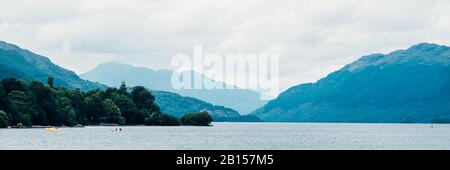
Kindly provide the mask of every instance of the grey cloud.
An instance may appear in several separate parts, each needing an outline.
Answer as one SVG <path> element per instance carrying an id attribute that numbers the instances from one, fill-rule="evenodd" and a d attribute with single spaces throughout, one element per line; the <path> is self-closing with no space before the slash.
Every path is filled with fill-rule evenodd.
<path id="1" fill-rule="evenodd" d="M 281 87 L 285 89 L 296 84 L 314 81 L 352 61 L 363 55 L 405 48 L 420 42 L 431 42 L 450 45 L 450 1 L 440 0 L 381 1 L 377 0 L 320 0 L 314 1 L 304 0 L 268 1 L 250 0 L 246 1 L 228 0 L 190 0 L 186 1 L 172 0 L 133 0 L 129 1 L 113 0 L 69 0 L 65 1 L 49 0 L 36 1 L 32 0 L 2 1 L 0 8 L 0 39 L 19 45 L 41 54 L 49 56 L 56 63 L 80 73 L 87 71 L 99 63 L 114 60 L 157 69 L 170 68 L 170 58 L 177 53 L 192 54 L 193 45 L 203 45 L 206 51 L 222 54 L 231 53 L 279 53 L 281 58 Z"/>

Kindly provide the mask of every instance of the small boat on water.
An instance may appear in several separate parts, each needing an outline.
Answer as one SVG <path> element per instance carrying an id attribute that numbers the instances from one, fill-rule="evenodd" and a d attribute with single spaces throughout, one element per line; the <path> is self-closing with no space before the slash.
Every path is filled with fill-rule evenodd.
<path id="1" fill-rule="evenodd" d="M 45 131 L 57 131 L 60 129 L 53 127 L 49 127 L 51 128 L 45 128 Z"/>

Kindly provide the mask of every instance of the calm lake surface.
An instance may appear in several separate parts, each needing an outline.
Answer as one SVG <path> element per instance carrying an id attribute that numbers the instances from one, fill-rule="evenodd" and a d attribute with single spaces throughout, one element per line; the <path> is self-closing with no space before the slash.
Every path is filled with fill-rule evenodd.
<path id="1" fill-rule="evenodd" d="M 214 123 L 213 127 L 148 127 L 142 126 L 130 127 L 124 126 L 122 132 L 117 132 L 113 130 L 120 127 L 61 128 L 58 132 L 50 132 L 43 129 L 0 129 L 0 149 L 31 149 L 46 150 L 61 149 L 65 150 L 82 149 L 94 149 L 98 150 L 123 149 L 129 150 L 140 149 L 156 149 L 161 150 L 172 149 L 218 149 L 247 150 L 252 149 L 259 150 L 274 149 L 279 150 L 342 149 L 417 149 L 421 150 L 434 149 L 450 149 L 450 125 L 442 124 L 417 124 L 318 124 L 296 123 Z"/>

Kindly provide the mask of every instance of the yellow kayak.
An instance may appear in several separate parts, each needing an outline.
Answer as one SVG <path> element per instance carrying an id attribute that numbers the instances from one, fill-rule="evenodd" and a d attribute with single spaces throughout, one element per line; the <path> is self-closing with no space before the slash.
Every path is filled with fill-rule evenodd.
<path id="1" fill-rule="evenodd" d="M 50 128 L 45 128 L 46 131 L 57 131 L 60 130 L 54 127 L 52 127 Z"/>

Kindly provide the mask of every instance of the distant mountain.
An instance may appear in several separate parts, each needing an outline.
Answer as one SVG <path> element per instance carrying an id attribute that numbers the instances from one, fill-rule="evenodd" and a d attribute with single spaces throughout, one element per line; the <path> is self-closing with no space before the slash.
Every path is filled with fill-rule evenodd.
<path id="1" fill-rule="evenodd" d="M 56 65 L 47 58 L 36 54 L 29 51 L 21 48 L 15 45 L 0 41 L 0 79 L 12 77 L 20 79 L 29 80 L 37 80 L 43 82 L 47 82 L 48 77 L 54 77 L 54 82 L 55 86 L 59 86 L 66 87 L 70 89 L 79 88 L 83 90 L 88 90 L 98 88 L 103 88 L 107 87 L 101 84 L 88 81 L 84 80 L 79 77 L 73 72 Z"/>
<path id="2" fill-rule="evenodd" d="M 48 58 L 33 53 L 27 50 L 21 48 L 15 45 L 0 41 L 0 79 L 9 78 L 13 77 L 14 78 L 30 81 L 36 80 L 46 83 L 49 76 L 56 78 L 54 79 L 54 86 L 65 87 L 70 89 L 79 88 L 84 90 L 97 89 L 95 88 L 106 89 L 107 86 L 97 83 L 95 83 L 81 79 L 73 72 L 53 64 Z M 163 112 L 180 117 L 185 114 L 194 112 L 207 111 L 212 115 L 215 121 L 259 121 L 259 119 L 254 116 L 241 116 L 234 110 L 220 106 L 216 106 L 200 100 L 190 97 L 185 97 L 174 93 L 159 91 L 153 91 L 157 102 Z M 107 74 L 110 76 L 114 76 L 116 74 Z M 115 84 L 116 82 L 110 82 L 110 84 Z M 157 82 L 154 86 L 158 86 Z M 133 86 L 140 85 L 141 84 L 136 84 Z"/>
<path id="3" fill-rule="evenodd" d="M 328 122 L 401 122 L 405 123 L 450 122 L 450 47 L 433 44 L 422 43 L 405 50 L 399 50 L 386 55 L 380 54 L 365 56 L 356 61 L 333 73 L 315 83 L 304 84 L 293 87 L 284 92 L 277 98 L 252 113 L 262 119 L 268 121 Z"/>
<path id="4" fill-rule="evenodd" d="M 255 116 L 242 116 L 236 111 L 229 108 L 226 108 L 222 106 L 216 106 L 206 102 L 190 97 L 185 97 L 175 93 L 160 91 L 152 91 L 153 95 L 155 96 L 157 105 L 160 106 L 162 112 L 170 114 L 175 116 L 180 117 L 187 113 L 193 113 L 197 112 L 206 111 L 212 116 L 214 121 L 237 121 L 241 122 L 243 121 L 250 122 L 261 121 Z"/>
<path id="5" fill-rule="evenodd" d="M 92 81 L 96 81 L 111 86 L 119 86 L 120 82 L 124 81 L 129 85 L 133 86 L 138 85 L 142 85 L 150 89 L 173 92 L 185 96 L 193 97 L 201 100 L 231 108 L 242 114 L 247 114 L 266 103 L 266 101 L 261 101 L 259 92 L 243 89 L 215 89 L 211 90 L 203 89 L 183 89 L 179 90 L 172 88 L 171 82 L 172 70 L 160 70 L 156 71 L 151 69 L 113 62 L 108 62 L 99 65 L 92 70 L 84 74 L 80 75 L 81 77 Z M 196 72 L 195 71 L 190 73 L 205 77 Z M 218 84 L 222 82 L 214 82 Z"/>

